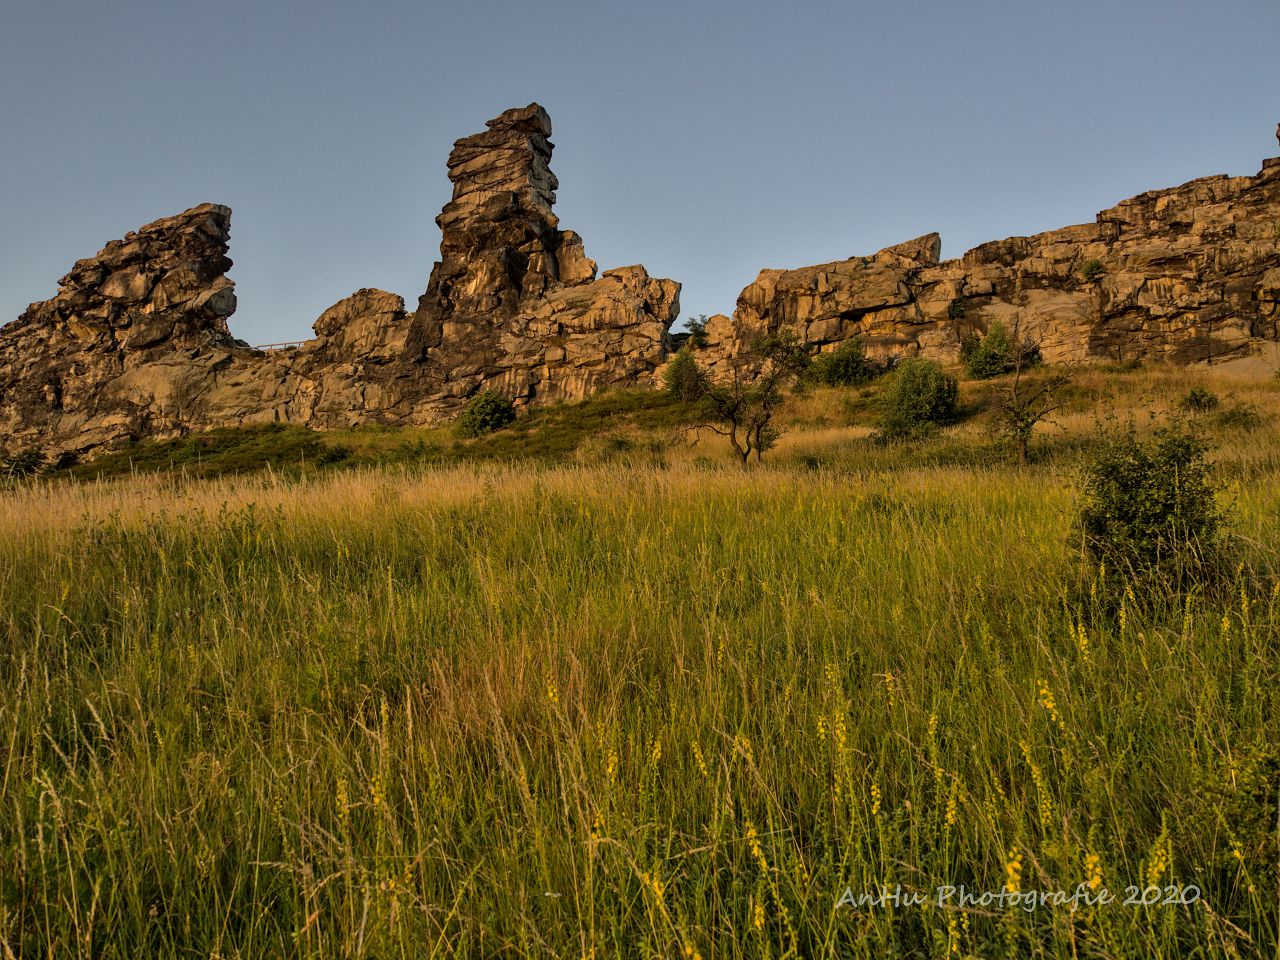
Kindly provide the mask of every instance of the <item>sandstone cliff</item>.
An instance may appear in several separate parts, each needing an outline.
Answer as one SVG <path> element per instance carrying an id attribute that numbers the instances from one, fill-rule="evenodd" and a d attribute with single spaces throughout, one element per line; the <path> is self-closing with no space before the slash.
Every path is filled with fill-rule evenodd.
<path id="1" fill-rule="evenodd" d="M 207 204 L 144 227 L 76 265 L 52 300 L 32 305 L 17 321 L 0 329 L 0 453 L 35 446 L 50 455 L 81 455 L 129 437 L 169 436 L 214 426 L 279 421 L 328 428 L 364 423 L 427 424 L 449 418 L 479 389 L 498 389 L 522 404 L 560 398 L 577 399 L 603 387 L 648 384 L 669 347 L 668 331 L 678 312 L 679 284 L 649 277 L 642 266 L 597 273 L 576 233 L 559 230 L 553 208 L 557 183 L 549 168 L 551 124 L 545 110 L 533 103 L 490 120 L 487 131 L 458 141 L 448 162 L 454 196 L 436 220 L 442 231 L 441 258 L 413 314 L 395 294 L 364 288 L 324 312 L 314 325 L 316 338 L 288 350 L 257 351 L 232 336 L 225 321 L 236 308 L 227 255 L 230 209 Z"/>
<path id="2" fill-rule="evenodd" d="M 933 234 L 863 257 L 792 270 L 764 270 L 740 295 L 734 315 L 711 317 L 699 359 L 714 371 L 723 369 L 744 343 L 763 333 L 789 328 L 817 349 L 831 348 L 852 337 L 862 337 L 869 353 L 892 357 L 919 354 L 945 360 L 956 358 L 962 336 L 1001 321 L 1039 342 L 1049 362 L 1101 360 L 1215 361 L 1243 355 L 1277 338 L 1280 285 L 1280 159 L 1267 160 L 1254 177 L 1209 176 L 1174 188 L 1145 193 L 1098 214 L 1096 222 L 983 244 L 955 260 L 939 262 L 939 237 Z"/>

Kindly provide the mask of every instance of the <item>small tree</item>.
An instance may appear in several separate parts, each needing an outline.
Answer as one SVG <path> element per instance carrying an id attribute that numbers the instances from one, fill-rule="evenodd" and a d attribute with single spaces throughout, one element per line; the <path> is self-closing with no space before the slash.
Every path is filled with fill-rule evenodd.
<path id="1" fill-rule="evenodd" d="M 887 439 L 904 439 L 918 436 L 955 418 L 958 387 L 955 379 L 944 372 L 936 362 L 921 358 L 909 358 L 899 363 L 882 398 L 879 422 L 881 436 Z"/>
<path id="2" fill-rule="evenodd" d="M 1037 424 L 1048 421 L 1053 413 L 1062 408 L 1065 402 L 1060 393 L 1072 380 L 1070 373 L 1063 370 L 1055 370 L 1037 378 L 1026 378 L 1020 365 L 1010 380 L 997 395 L 995 422 L 999 431 L 1012 442 L 1015 448 L 1019 465 L 1028 464 L 1030 439 Z"/>
<path id="3" fill-rule="evenodd" d="M 10 480 L 19 480 L 34 476 L 43 470 L 46 464 L 46 458 L 41 452 L 34 448 L 28 448 L 8 456 L 0 457 L 0 477 Z"/>
<path id="4" fill-rule="evenodd" d="M 463 437 L 478 437 L 502 428 L 515 420 L 516 415 L 513 403 L 510 399 L 493 390 L 485 390 L 472 397 L 463 413 L 456 422 L 456 432 Z"/>
<path id="5" fill-rule="evenodd" d="M 883 368 L 876 362 L 867 357 L 860 339 L 854 338 L 842 343 L 833 351 L 819 355 L 813 362 L 808 377 L 815 382 L 831 386 L 858 386 L 873 380 L 883 372 Z"/>
<path id="6" fill-rule="evenodd" d="M 1206 457 L 1208 446 L 1202 439 L 1183 429 L 1163 429 L 1149 439 L 1140 438 L 1131 424 L 1127 429 L 1100 434 L 1085 468 L 1077 524 L 1086 558 L 1117 575 L 1128 575 L 1148 586 L 1161 585 L 1181 589 L 1218 579 L 1225 569 L 1225 519 L 1216 502 L 1217 491 Z"/>
<path id="7" fill-rule="evenodd" d="M 785 332 L 763 336 L 733 359 L 731 382 L 711 386 L 703 398 L 705 418 L 694 430 L 708 429 L 726 437 L 742 465 L 746 465 L 753 454 L 758 463 L 764 453 L 775 445 L 782 432 L 774 420 L 790 388 L 796 384 L 810 363 L 810 356 L 793 332 Z"/>
<path id="8" fill-rule="evenodd" d="M 707 392 L 709 384 L 706 374 L 697 363 L 688 347 L 682 347 L 664 372 L 664 386 L 669 395 L 684 403 L 692 403 L 701 399 Z"/>
<path id="9" fill-rule="evenodd" d="M 1029 444 L 1036 425 L 1042 422 L 1051 422 L 1051 416 L 1065 404 L 1061 391 L 1073 380 L 1069 369 L 1057 368 L 1038 377 L 1025 377 L 1026 368 L 1040 364 L 1041 354 L 1039 344 L 1021 337 L 1019 324 L 1015 325 L 1008 342 L 1021 344 L 1019 348 L 1013 351 L 1011 371 L 1013 375 L 1000 389 L 995 400 L 996 411 L 994 420 L 998 431 L 1011 441 L 1015 448 L 1019 465 L 1025 466 L 1029 458 Z"/>
<path id="10" fill-rule="evenodd" d="M 708 321 L 708 317 L 704 314 L 686 321 L 686 326 L 689 336 L 689 345 L 695 348 L 699 348 L 705 346 L 707 342 L 706 328 Z"/>
<path id="11" fill-rule="evenodd" d="M 1011 372 L 1020 367 L 1029 367 L 1039 362 L 1040 356 L 1038 345 L 1032 342 L 1020 340 L 1017 334 L 1017 325 L 1012 335 L 1003 322 L 995 321 L 990 326 L 986 334 L 981 337 L 966 337 L 961 346 L 961 359 L 970 377 L 974 379 L 988 379 Z"/>

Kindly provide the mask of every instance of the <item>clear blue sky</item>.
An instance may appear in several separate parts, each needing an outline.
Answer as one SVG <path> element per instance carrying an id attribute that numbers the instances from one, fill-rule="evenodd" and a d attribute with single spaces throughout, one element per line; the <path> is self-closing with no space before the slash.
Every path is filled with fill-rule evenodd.
<path id="1" fill-rule="evenodd" d="M 1280 112 L 1280 5 L 1274 0 L 1055 2 L 702 2 L 367 2 L 2 0 L 0 16 L 0 321 L 12 320 L 33 300 L 48 298 L 70 265 L 133 227 L 208 200 L 233 207 L 232 255 L 240 305 L 231 328 L 252 342 L 303 338 L 322 309 L 364 285 L 389 289 L 417 302 L 439 248 L 434 218 L 450 193 L 444 164 L 452 142 L 506 108 L 540 100 L 554 118 L 561 226 L 579 231 L 601 268 L 637 263 L 685 283 L 682 316 L 731 311 L 738 293 L 762 267 L 789 267 L 849 257 L 937 229 L 947 257 L 987 240 L 1081 222 L 1126 196 L 1212 173 L 1256 173 L 1262 158 L 1280 153 L 1273 135 Z"/>

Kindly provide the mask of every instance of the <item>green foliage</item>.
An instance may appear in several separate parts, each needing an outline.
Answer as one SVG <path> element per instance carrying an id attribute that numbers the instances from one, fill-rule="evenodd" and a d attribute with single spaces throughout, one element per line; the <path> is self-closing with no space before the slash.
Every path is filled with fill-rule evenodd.
<path id="1" fill-rule="evenodd" d="M 1178 402 L 1178 406 L 1181 410 L 1194 413 L 1200 413 L 1210 411 L 1219 407 L 1221 401 L 1216 394 L 1204 387 L 1198 386 L 1189 390 Z"/>
<path id="2" fill-rule="evenodd" d="M 1100 260 L 1095 257 L 1084 262 L 1081 266 L 1080 270 L 1083 281 L 1090 284 L 1096 283 L 1101 279 L 1105 272 L 1105 268 Z"/>
<path id="3" fill-rule="evenodd" d="M 906 439 L 919 436 L 939 426 L 953 421 L 956 415 L 958 388 L 956 380 L 944 372 L 936 362 L 921 358 L 908 358 L 898 364 L 882 397 L 879 419 L 880 435 L 886 439 Z"/>
<path id="4" fill-rule="evenodd" d="M 707 316 L 704 314 L 686 321 L 686 327 L 689 334 L 689 344 L 691 347 L 698 348 L 705 346 L 707 342 L 706 328 L 708 320 Z"/>
<path id="5" fill-rule="evenodd" d="M 45 468 L 47 461 L 45 455 L 36 448 L 28 448 L 5 457 L 0 457 L 0 478 L 11 480 L 21 480 L 37 475 Z"/>
<path id="6" fill-rule="evenodd" d="M 1084 469 L 1077 522 L 1086 558 L 1121 582 L 1139 582 L 1145 590 L 1162 587 L 1178 592 L 1199 585 L 1212 585 L 1223 576 L 1226 547 L 1225 518 L 1217 503 L 1217 491 L 1206 456 L 1209 447 L 1202 439 L 1182 429 L 1166 428 L 1145 440 L 1132 428 L 1101 432 Z"/>
<path id="7" fill-rule="evenodd" d="M 621 389 L 602 392 L 578 402 L 562 402 L 529 408 L 507 428 L 464 443 L 455 442 L 454 446 L 442 445 L 431 450 L 428 462 L 443 464 L 462 461 L 532 462 L 561 463 L 576 459 L 585 446 L 593 444 L 598 437 L 623 431 L 639 434 L 656 432 L 667 436 L 685 429 L 705 415 L 701 404 L 683 404 L 664 390 Z"/>
<path id="8" fill-rule="evenodd" d="M 664 372 L 664 386 L 668 394 L 683 403 L 692 403 L 701 399 L 706 393 L 709 385 L 707 376 L 695 359 L 691 350 L 686 346 L 678 351 L 676 355 Z"/>
<path id="9" fill-rule="evenodd" d="M 1017 344 L 1005 325 L 999 321 L 994 321 L 984 336 L 965 337 L 961 345 L 961 359 L 970 377 L 974 379 L 987 379 L 1012 372 L 1020 366 L 1024 368 L 1037 364 L 1040 359 L 1038 347 L 1030 343 Z"/>
<path id="10" fill-rule="evenodd" d="M 783 431 L 775 419 L 783 404 L 788 390 L 796 385 L 805 374 L 811 362 L 808 352 L 792 331 L 763 336 L 733 359 L 732 380 L 726 384 L 713 385 L 705 393 L 701 404 L 706 416 L 699 427 L 709 429 L 728 438 L 730 445 L 741 464 L 746 465 L 753 454 L 758 462 L 766 452 L 775 446 Z"/>
<path id="11" fill-rule="evenodd" d="M 808 379 L 813 382 L 829 386 L 848 387 L 866 384 L 883 373 L 883 367 L 866 356 L 861 341 L 855 337 L 842 343 L 833 351 L 821 354 L 814 358 L 808 370 Z"/>
<path id="12" fill-rule="evenodd" d="M 1280 831 L 1277 819 L 1280 815 L 1280 750 L 1274 742 L 1235 746 L 1229 759 L 1224 759 L 1201 783 L 1193 785 L 1187 832 L 1189 853 L 1198 870 L 1206 876 L 1215 876 L 1225 882 L 1242 875 L 1257 888 L 1275 892 L 1280 884 Z"/>
<path id="13" fill-rule="evenodd" d="M 485 390 L 473 396 L 456 422 L 455 429 L 459 436 L 466 438 L 480 437 L 501 429 L 516 420 L 515 408 L 511 400 L 497 391 Z"/>
<path id="14" fill-rule="evenodd" d="M 1213 418 L 1214 423 L 1219 427 L 1231 430 L 1251 431 L 1260 427 L 1264 423 L 1264 418 L 1254 405 L 1246 402 L 1238 402 L 1216 412 Z"/>
<path id="15" fill-rule="evenodd" d="M 108 477 L 150 472 L 181 473 L 192 477 L 209 478 L 253 471 L 269 467 L 287 473 L 343 463 L 351 456 L 350 449 L 340 444 L 332 444 L 324 434 L 295 425 L 272 423 L 250 427 L 222 428 L 169 440 L 145 440 L 131 442 L 120 448 L 66 470 L 66 474 L 81 478 Z"/>
<path id="16" fill-rule="evenodd" d="M 966 313 L 966 309 L 965 302 L 960 299 L 955 299 L 950 302 L 948 306 L 948 317 L 953 320 L 963 319 Z"/>

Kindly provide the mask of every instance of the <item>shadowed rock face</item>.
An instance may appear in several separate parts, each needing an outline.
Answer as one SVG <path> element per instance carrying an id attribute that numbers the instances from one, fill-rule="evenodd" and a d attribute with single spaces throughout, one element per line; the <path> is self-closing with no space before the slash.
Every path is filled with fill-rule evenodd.
<path id="1" fill-rule="evenodd" d="M 325 429 L 365 423 L 429 424 L 451 417 L 478 389 L 497 389 L 522 404 L 558 398 L 577 399 L 603 387 L 647 384 L 668 351 L 668 329 L 678 314 L 678 283 L 650 278 L 639 265 L 606 272 L 599 278 L 576 233 L 560 230 L 552 208 L 558 183 L 549 169 L 551 122 L 542 107 L 532 104 L 489 120 L 488 131 L 457 141 L 448 163 L 455 194 L 436 220 L 442 231 L 441 256 L 415 312 L 408 314 L 401 296 L 366 288 L 326 310 L 314 324 L 316 338 L 288 350 L 258 351 L 232 337 L 225 322 L 236 306 L 227 255 L 230 209 L 207 204 L 144 227 L 76 265 L 53 300 L 34 305 L 0 334 L 0 452 L 37 446 L 49 454 L 85 454 L 128 437 L 170 437 L 194 429 L 261 422 L 291 422 Z"/>
<path id="2" fill-rule="evenodd" d="M 714 371 L 727 369 L 727 360 L 760 333 L 792 328 L 806 342 L 824 350 L 856 336 L 862 338 L 870 354 L 885 356 L 925 355 L 943 360 L 956 359 L 963 335 L 983 332 L 998 320 L 1038 341 L 1049 362 L 1136 359 L 1182 363 L 1239 357 L 1276 338 L 1280 281 L 1280 160 L 1267 160 L 1257 177 L 1206 177 L 1171 189 L 1148 192 L 1100 213 L 1095 222 L 981 245 L 956 260 L 939 262 L 937 233 L 863 257 L 788 271 L 766 270 L 740 294 L 733 317 L 716 316 L 707 323 L 708 342 L 698 357 Z"/>

